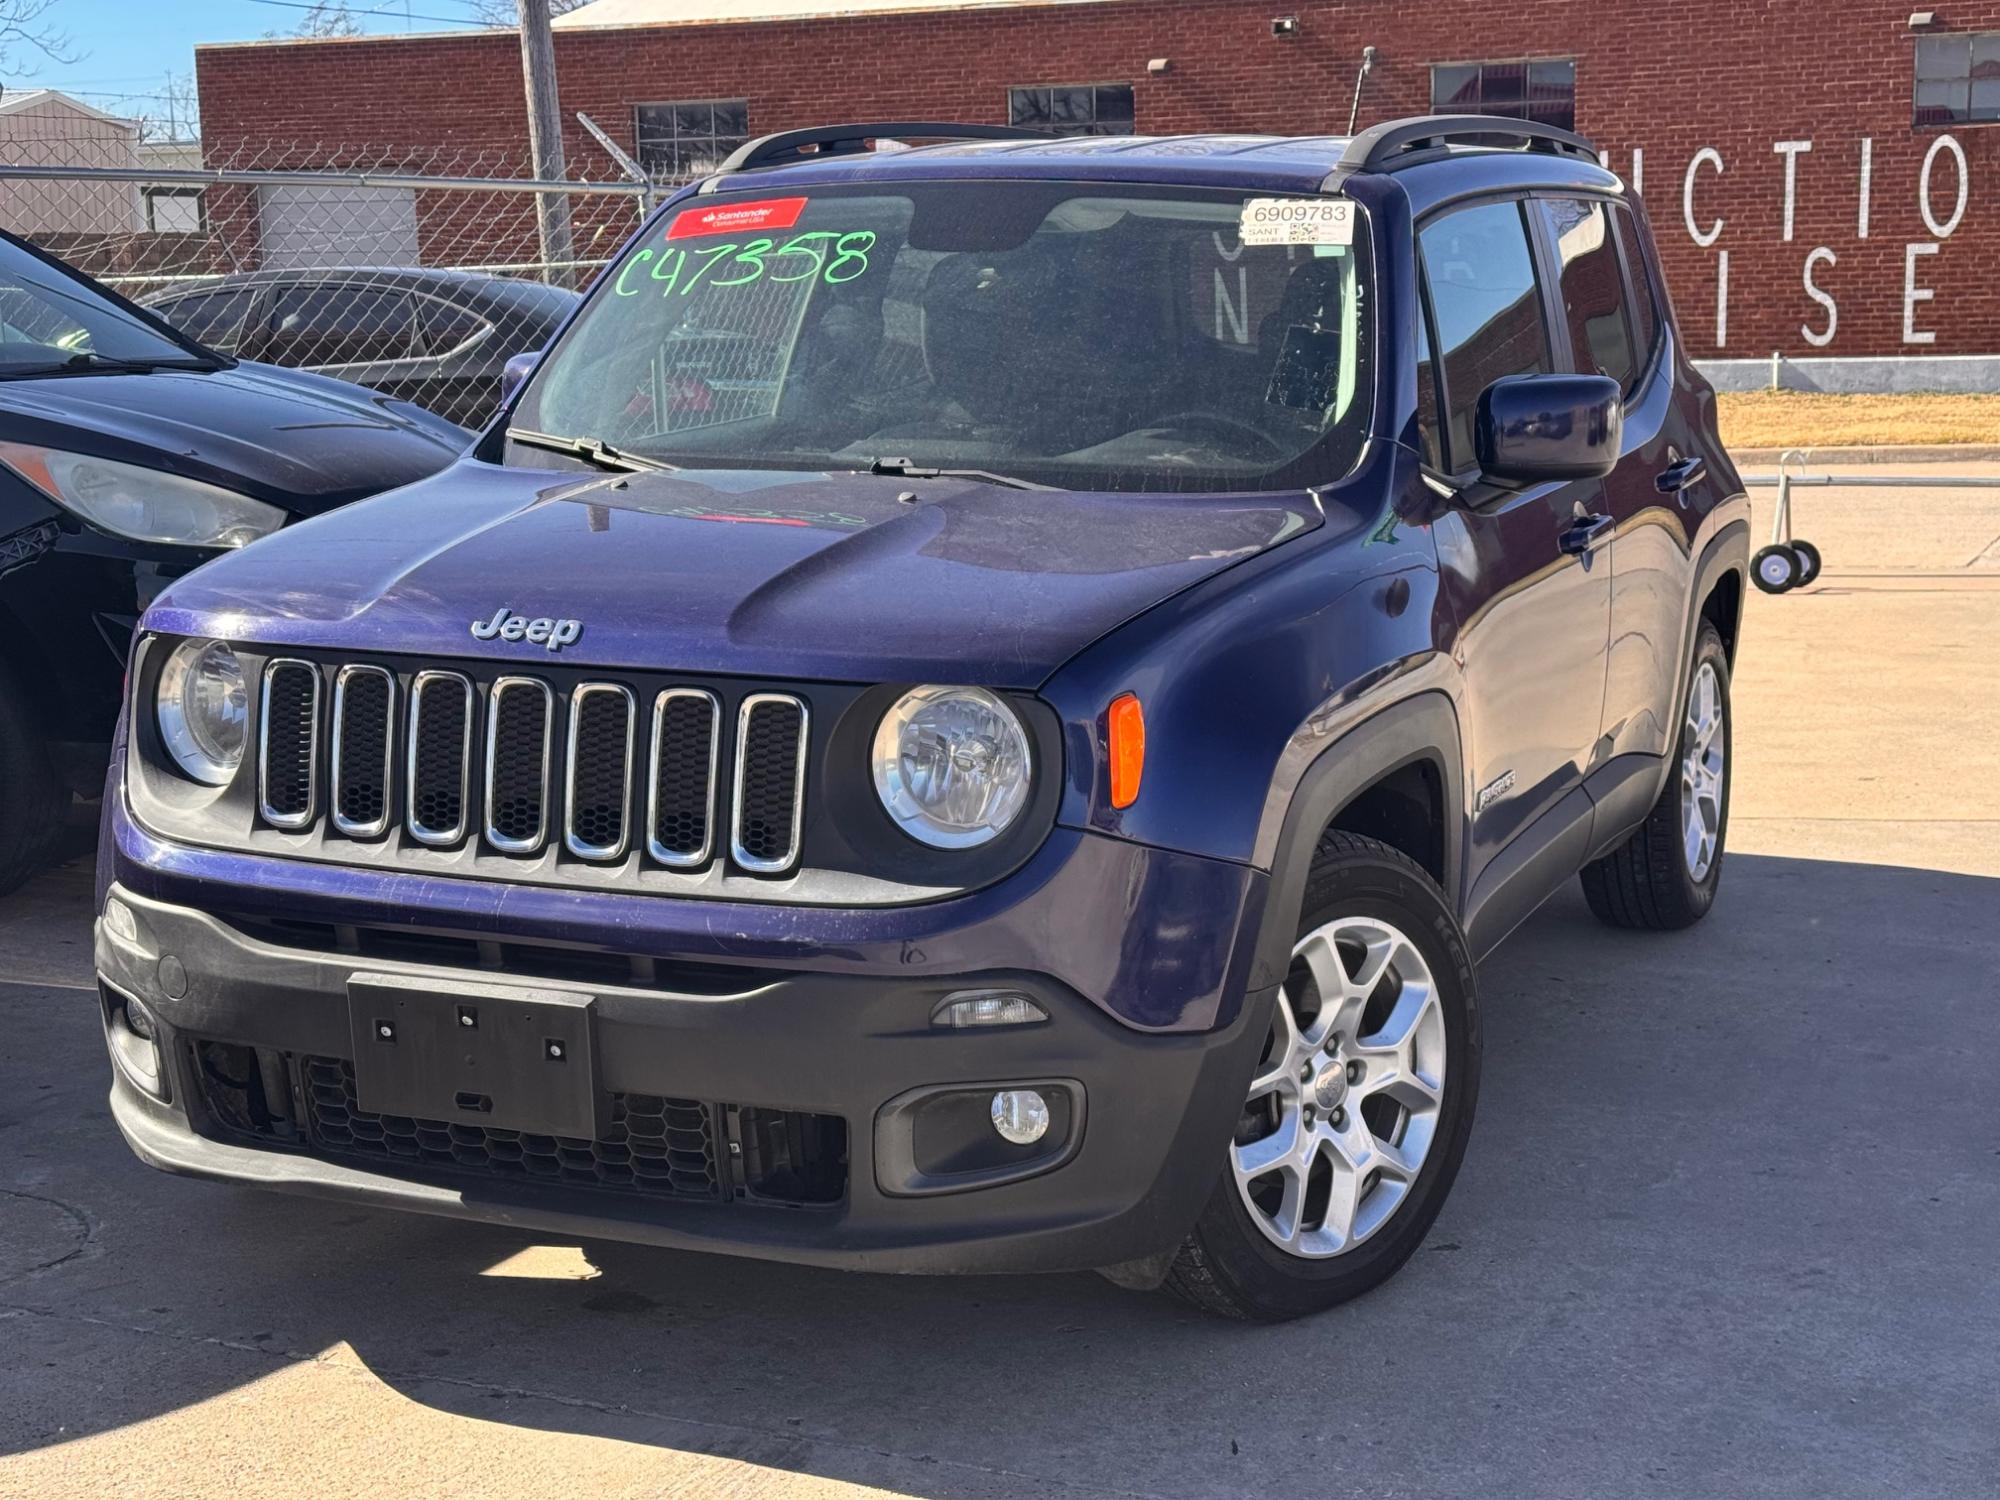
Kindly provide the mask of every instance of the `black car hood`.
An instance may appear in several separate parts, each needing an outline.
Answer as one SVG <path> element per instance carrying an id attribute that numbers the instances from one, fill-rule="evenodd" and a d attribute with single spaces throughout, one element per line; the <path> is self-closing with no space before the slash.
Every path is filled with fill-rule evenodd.
<path id="1" fill-rule="evenodd" d="M 169 470 L 260 498 L 300 515 L 308 515 L 429 476 L 447 466 L 471 441 L 470 433 L 406 403 L 393 401 L 361 387 L 299 371 L 243 363 L 221 370 L 67 374 L 0 381 L 0 434 L 19 440 Z"/>

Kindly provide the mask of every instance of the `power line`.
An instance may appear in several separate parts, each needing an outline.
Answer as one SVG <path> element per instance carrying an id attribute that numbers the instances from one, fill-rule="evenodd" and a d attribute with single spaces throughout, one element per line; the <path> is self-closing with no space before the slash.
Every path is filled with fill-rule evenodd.
<path id="1" fill-rule="evenodd" d="M 419 19 L 451 25 L 469 26 L 478 29 L 488 29 L 480 21 L 463 17 L 449 17 L 436 14 L 405 12 L 398 2 L 366 10 L 348 10 L 347 14 L 356 17 L 374 17 L 389 16 L 414 20 Z M 320 10 L 321 6 L 300 0 L 245 0 L 249 3 L 301 11 Z"/>

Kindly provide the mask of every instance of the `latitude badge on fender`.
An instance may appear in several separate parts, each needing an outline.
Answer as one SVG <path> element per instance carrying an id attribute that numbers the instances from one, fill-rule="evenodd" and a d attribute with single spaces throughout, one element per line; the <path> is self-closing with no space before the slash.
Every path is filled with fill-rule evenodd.
<path id="1" fill-rule="evenodd" d="M 470 622 L 470 635 L 479 640 L 525 641 L 543 645 L 552 653 L 579 640 L 583 627 L 578 619 L 527 618 L 503 606 L 488 620 Z"/>

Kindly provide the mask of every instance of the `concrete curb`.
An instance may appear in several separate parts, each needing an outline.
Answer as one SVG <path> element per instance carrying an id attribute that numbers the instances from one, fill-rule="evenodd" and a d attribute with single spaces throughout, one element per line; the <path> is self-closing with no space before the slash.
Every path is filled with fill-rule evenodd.
<path id="1" fill-rule="evenodd" d="M 1730 455 L 1739 467 L 1751 464 L 1776 465 L 1784 452 L 1800 452 L 1811 467 L 1822 472 L 1843 464 L 1915 464 L 1949 462 L 2000 462 L 2000 445 L 1967 444 L 1962 445 L 1864 446 L 1828 446 L 1792 449 L 1766 448 L 1730 448 Z"/>

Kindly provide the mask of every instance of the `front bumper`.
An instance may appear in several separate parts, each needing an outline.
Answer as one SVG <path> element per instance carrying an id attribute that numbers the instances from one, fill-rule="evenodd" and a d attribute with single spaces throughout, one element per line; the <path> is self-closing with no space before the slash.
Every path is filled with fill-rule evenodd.
<path id="1" fill-rule="evenodd" d="M 1212 1189 L 1262 1034 L 1249 1020 L 1262 1006 L 1230 1003 L 1228 1022 L 1204 1033 L 1135 1031 L 1061 981 L 1036 971 L 841 973 L 761 970 L 742 992 L 677 993 L 658 978 L 648 986 L 535 978 L 519 982 L 593 997 L 598 1086 L 612 1095 L 696 1101 L 712 1127 L 714 1193 L 669 1197 L 354 1154 L 317 1133 L 312 1094 L 353 1052 L 347 985 L 359 973 L 440 985 L 515 982 L 510 972 L 399 956 L 409 945 L 366 953 L 288 939 L 285 930 L 147 896 L 120 881 L 110 891 L 136 920 L 123 936 L 99 920 L 95 948 L 114 1063 L 113 1116 L 141 1159 L 171 1172 L 551 1231 L 880 1271 L 975 1272 L 1076 1269 L 1139 1259 L 1177 1244 Z M 999 1086 L 1050 1079 L 1075 1087 L 1073 1139 L 1038 1173 L 987 1186 L 910 1195 L 884 1106 L 933 1085 Z M 796 1207 L 743 1188 L 735 1138 L 739 1108 L 844 1121 L 844 1183 L 833 1201 Z M 261 1065 L 273 1092 L 291 1092 L 292 1128 L 262 1137 L 218 1113 L 201 1043 L 224 1043 Z M 951 1031 L 928 1024 L 937 1001 L 954 990 L 1004 985 L 1030 993 L 1052 1018 L 1036 1026 Z M 157 1037 L 158 1079 L 132 1066 L 133 1042 L 120 1017 L 137 1000 Z"/>

